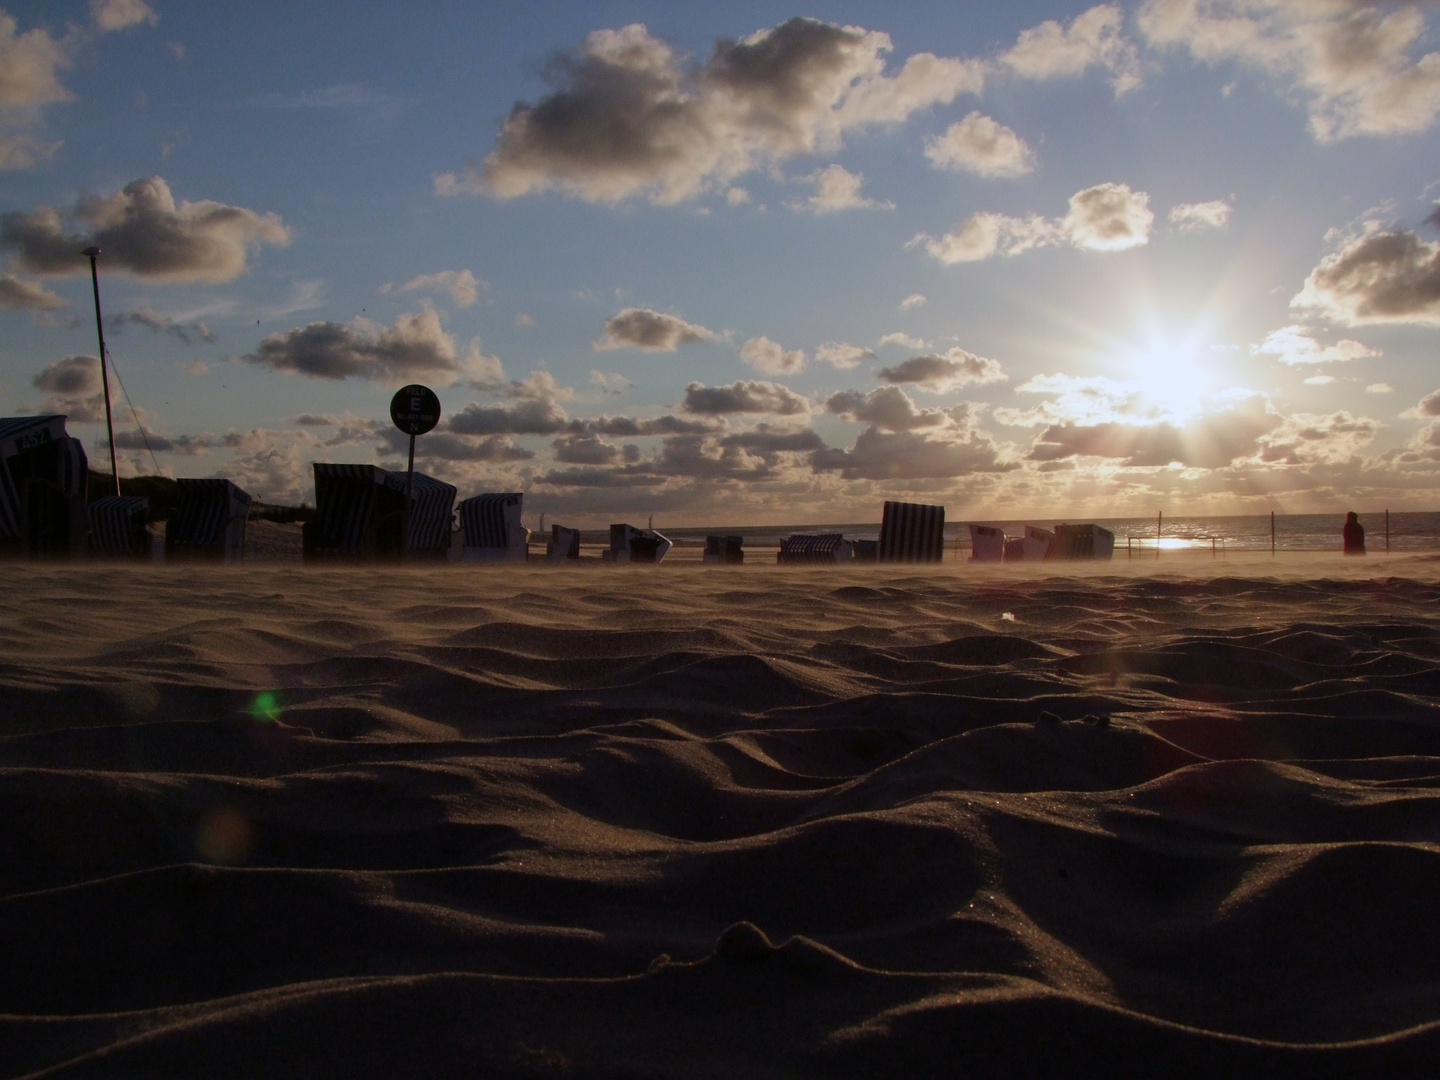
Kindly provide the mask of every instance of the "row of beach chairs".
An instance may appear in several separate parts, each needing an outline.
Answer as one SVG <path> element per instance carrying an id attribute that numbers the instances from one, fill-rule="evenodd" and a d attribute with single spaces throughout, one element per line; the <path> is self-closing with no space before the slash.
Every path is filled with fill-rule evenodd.
<path id="1" fill-rule="evenodd" d="M 997 527 L 971 524 L 969 528 L 972 541 L 971 562 L 1030 561 L 1056 559 L 1088 559 L 1111 560 L 1114 547 L 1114 533 L 1096 524 L 1069 525 L 1061 523 L 1052 530 L 1027 525 L 1024 534 L 1009 538 Z"/>

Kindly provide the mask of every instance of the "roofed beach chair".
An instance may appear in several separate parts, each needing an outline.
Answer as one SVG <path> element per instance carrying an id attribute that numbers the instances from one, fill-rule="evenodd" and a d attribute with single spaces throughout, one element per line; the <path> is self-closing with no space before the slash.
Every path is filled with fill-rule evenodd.
<path id="1" fill-rule="evenodd" d="M 1026 526 L 1025 533 L 1020 539 L 1018 558 L 1028 561 L 1038 561 L 1049 557 L 1056 541 L 1056 535 L 1054 531 L 1034 526 Z"/>
<path id="2" fill-rule="evenodd" d="M 740 564 L 744 563 L 743 536 L 708 535 L 706 541 L 702 562 L 718 564 Z"/>
<path id="3" fill-rule="evenodd" d="M 405 550 L 407 559 L 438 561 L 448 560 L 451 548 L 455 501 L 458 490 L 455 486 L 422 473 L 414 472 L 411 488 L 411 501 Z M 403 487 L 405 478 L 396 474 Z"/>
<path id="4" fill-rule="evenodd" d="M 144 561 L 152 558 L 152 540 L 146 525 L 149 503 L 148 496 L 105 496 L 93 500 L 88 507 L 90 550 L 95 555 Z"/>
<path id="5" fill-rule="evenodd" d="M 970 533 L 972 553 L 969 561 L 1000 561 L 1007 556 L 1007 541 L 1003 531 L 995 527 L 970 523 L 968 527 Z"/>
<path id="6" fill-rule="evenodd" d="M 459 508 L 464 544 L 461 555 L 462 561 L 524 561 L 528 559 L 529 531 L 522 525 L 523 493 L 486 493 L 461 501 Z"/>
<path id="7" fill-rule="evenodd" d="M 610 529 L 610 547 L 603 557 L 610 561 L 621 563 L 660 563 L 673 545 L 671 541 L 653 529 L 639 529 L 627 524 L 611 524 Z"/>
<path id="8" fill-rule="evenodd" d="M 405 500 L 405 478 L 373 465 L 314 463 L 317 519 L 306 523 L 301 534 L 304 561 L 321 560 L 360 561 L 399 560 L 403 549 L 402 522 Z"/>
<path id="9" fill-rule="evenodd" d="M 1055 541 L 1047 557 L 1063 559 L 1087 559 L 1110 560 L 1113 554 L 1114 535 L 1111 531 L 1094 524 L 1071 525 L 1061 524 L 1055 527 Z"/>
<path id="10" fill-rule="evenodd" d="M 878 562 L 942 562 L 944 549 L 944 519 L 945 511 L 943 506 L 886 501 L 884 505 L 881 531 L 879 537 Z"/>
<path id="11" fill-rule="evenodd" d="M 578 560 L 580 556 L 580 531 L 557 525 L 552 525 L 551 540 L 547 545 L 546 552 L 547 558 L 552 561 Z"/>
<path id="12" fill-rule="evenodd" d="M 852 561 L 854 547 L 853 542 L 845 540 L 841 534 L 795 534 L 782 540 L 777 562 L 781 564 L 836 563 L 847 563 Z"/>
<path id="13" fill-rule="evenodd" d="M 35 557 L 78 557 L 86 554 L 88 526 L 86 499 L 88 461 L 81 441 L 67 435 L 64 415 L 47 415 L 0 418 L 0 552 Z"/>
<path id="14" fill-rule="evenodd" d="M 164 552 L 166 560 L 191 559 L 232 563 L 242 561 L 246 524 L 252 501 L 251 496 L 227 479 L 197 479 L 177 478 L 175 510 L 165 526 Z"/>

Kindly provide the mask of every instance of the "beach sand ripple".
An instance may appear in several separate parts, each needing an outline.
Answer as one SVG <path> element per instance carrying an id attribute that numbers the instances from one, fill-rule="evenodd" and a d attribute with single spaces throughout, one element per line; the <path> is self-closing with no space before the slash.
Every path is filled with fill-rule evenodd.
<path id="1" fill-rule="evenodd" d="M 629 568 L 317 571 L 276 564 L 228 570 L 0 566 L 0 1076 L 879 1077 L 1434 1075 L 1440 1042 L 1440 563 L 1416 557 L 1358 568 L 1335 559 L 1277 572 L 1274 562 L 1055 576 L 960 569 Z"/>

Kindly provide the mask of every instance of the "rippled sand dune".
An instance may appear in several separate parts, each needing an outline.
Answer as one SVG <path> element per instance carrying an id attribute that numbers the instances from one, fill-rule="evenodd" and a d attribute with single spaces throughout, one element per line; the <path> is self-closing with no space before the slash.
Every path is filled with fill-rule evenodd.
<path id="1" fill-rule="evenodd" d="M 1319 557 L 1108 566 L 1063 577 L 1045 567 L 819 570 L 685 566 L 408 570 L 0 568 L 0 1047 L 3 1076 L 250 1077 L 771 1077 L 1255 1076 L 1434 1075 L 1440 1043 L 1440 561 L 1418 556 L 1354 563 Z"/>

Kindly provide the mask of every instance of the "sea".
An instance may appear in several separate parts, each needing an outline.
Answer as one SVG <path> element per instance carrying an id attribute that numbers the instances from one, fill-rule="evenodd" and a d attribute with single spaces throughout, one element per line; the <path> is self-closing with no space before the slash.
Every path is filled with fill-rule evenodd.
<path id="1" fill-rule="evenodd" d="M 1209 550 L 1218 553 L 1273 550 L 1278 551 L 1340 551 L 1344 513 L 1216 516 L 1198 516 L 1067 519 L 1072 525 L 1093 522 L 1115 533 L 1115 554 L 1157 551 L 1157 526 L 1159 551 Z M 880 522 L 800 523 L 785 525 L 678 527 L 657 521 L 654 527 L 678 546 L 704 545 L 706 535 L 741 535 L 747 547 L 778 547 L 782 539 L 796 533 L 840 533 L 848 539 L 878 539 Z M 1440 512 L 1394 512 L 1360 513 L 1369 552 L 1440 549 Z M 1063 519 L 1032 518 L 1019 520 L 946 520 L 947 547 L 963 552 L 970 548 L 968 523 L 999 527 L 1009 536 L 1021 536 L 1027 524 L 1051 528 Z M 587 530 L 581 535 L 584 543 L 608 543 L 608 532 Z"/>

